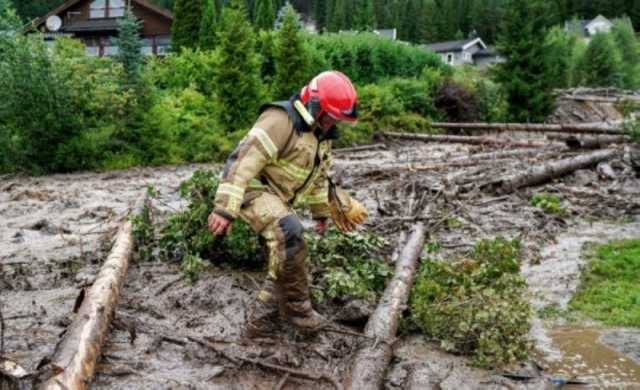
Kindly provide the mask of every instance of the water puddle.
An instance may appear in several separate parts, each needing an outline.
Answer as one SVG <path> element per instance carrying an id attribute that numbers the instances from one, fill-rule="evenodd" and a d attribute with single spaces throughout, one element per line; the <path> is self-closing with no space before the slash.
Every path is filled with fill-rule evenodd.
<path id="1" fill-rule="evenodd" d="M 551 359 L 547 356 L 541 356 L 540 360 L 544 363 L 546 371 L 553 377 L 570 379 L 574 378 L 589 383 L 588 387 L 603 389 L 640 389 L 640 364 L 626 356 L 608 347 L 600 341 L 601 331 L 597 329 L 564 326 L 552 329 L 549 334 L 555 347 L 562 352 L 562 358 L 558 360 Z M 567 385 L 564 389 L 584 389 L 585 385 Z"/>

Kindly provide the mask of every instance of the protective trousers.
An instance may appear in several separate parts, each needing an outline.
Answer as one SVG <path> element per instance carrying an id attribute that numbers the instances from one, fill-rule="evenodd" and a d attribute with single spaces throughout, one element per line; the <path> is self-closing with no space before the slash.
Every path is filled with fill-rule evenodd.
<path id="1" fill-rule="evenodd" d="M 298 217 L 278 196 L 265 191 L 256 191 L 248 195 L 252 199 L 244 204 L 240 211 L 240 217 L 250 225 L 256 233 L 260 234 L 268 259 L 268 274 L 263 286 L 258 293 L 252 309 L 249 314 L 248 327 L 260 328 L 264 329 L 272 326 L 280 310 L 289 321 L 306 317 L 313 313 L 309 294 L 308 277 L 306 266 L 307 249 L 304 239 L 304 229 Z"/>

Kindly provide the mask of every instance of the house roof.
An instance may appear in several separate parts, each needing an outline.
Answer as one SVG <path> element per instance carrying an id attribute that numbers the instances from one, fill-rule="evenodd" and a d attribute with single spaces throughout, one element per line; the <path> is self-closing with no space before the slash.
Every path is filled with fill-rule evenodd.
<path id="1" fill-rule="evenodd" d="M 494 48 L 487 47 L 478 51 L 473 54 L 473 57 L 493 57 L 498 55 Z"/>
<path id="2" fill-rule="evenodd" d="M 480 45 L 482 49 L 486 49 L 487 47 L 485 43 L 479 38 L 470 38 L 470 39 L 451 41 L 434 43 L 423 46 L 437 53 L 448 52 L 452 52 L 463 51 L 476 44 Z"/>
<path id="3" fill-rule="evenodd" d="M 69 0 L 55 8 L 40 18 L 33 21 L 27 26 L 24 28 L 24 32 L 30 32 L 38 28 L 45 23 L 50 16 L 57 15 L 63 12 L 69 8 L 84 0 Z M 168 10 L 162 7 L 156 5 L 152 3 L 147 0 L 128 0 L 134 2 L 139 5 L 155 12 L 173 21 L 173 14 Z"/>
<path id="4" fill-rule="evenodd" d="M 570 21 L 565 21 L 565 30 L 573 30 L 578 32 L 584 35 L 586 29 L 594 23 L 598 21 L 602 21 L 613 25 L 612 21 L 601 15 L 599 15 L 592 19 L 578 19 Z"/>
<path id="5" fill-rule="evenodd" d="M 114 31 L 118 30 L 118 19 L 108 18 L 110 19 L 97 19 L 77 21 L 63 27 L 61 31 L 70 32 L 91 32 Z"/>

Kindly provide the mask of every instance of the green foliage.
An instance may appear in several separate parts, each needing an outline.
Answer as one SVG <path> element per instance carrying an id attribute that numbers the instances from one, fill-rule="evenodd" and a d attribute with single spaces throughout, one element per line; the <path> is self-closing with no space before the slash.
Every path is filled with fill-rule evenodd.
<path id="1" fill-rule="evenodd" d="M 305 46 L 299 33 L 300 23 L 298 15 L 291 5 L 287 4 L 284 9 L 282 19 L 277 32 L 274 53 L 275 69 L 274 88 L 273 86 L 274 96 L 277 100 L 285 100 L 297 92 L 315 75 L 308 74 L 309 66 L 309 59 L 305 51 Z"/>
<path id="2" fill-rule="evenodd" d="M 137 86 L 140 80 L 141 70 L 143 63 L 143 55 L 141 51 L 143 44 L 142 40 L 139 35 L 139 31 L 141 27 L 141 23 L 135 16 L 128 6 L 124 18 L 118 19 L 118 37 L 115 41 L 115 45 L 119 47 L 119 51 L 116 59 L 122 64 L 126 79 L 127 86 Z"/>
<path id="3" fill-rule="evenodd" d="M 16 31 L 20 25 L 20 21 L 18 16 L 13 6 L 9 0 L 0 0 L 0 35 L 5 32 Z M 0 39 L 0 46 L 2 43 L 2 39 Z"/>
<path id="4" fill-rule="evenodd" d="M 261 256 L 257 235 L 241 220 L 235 221 L 231 234 L 224 237 L 214 237 L 208 228 L 207 223 L 208 217 L 213 210 L 214 199 L 218 184 L 218 173 L 211 171 L 200 171 L 195 172 L 191 179 L 181 183 L 180 190 L 181 197 L 188 202 L 188 206 L 182 211 L 172 214 L 160 229 L 158 242 L 161 258 L 170 261 L 181 261 L 185 269 L 192 279 L 197 277 L 197 271 L 201 269 L 199 259 L 205 259 L 214 264 L 237 267 L 256 267 L 264 261 Z"/>
<path id="5" fill-rule="evenodd" d="M 573 52 L 578 37 L 572 34 L 569 34 L 560 27 L 556 26 L 547 33 L 544 44 L 546 75 L 551 85 L 557 88 L 565 88 L 569 87 L 570 75 L 572 63 L 572 56 L 569 54 Z"/>
<path id="6" fill-rule="evenodd" d="M 330 228 L 323 237 L 307 232 L 306 237 L 309 248 L 312 273 L 316 285 L 313 291 L 314 298 L 321 302 L 327 299 L 342 301 L 352 298 L 359 298 L 373 301 L 380 295 L 393 272 L 380 253 L 387 243 L 383 238 L 371 233 L 361 233 L 357 232 L 345 234 Z"/>
<path id="7" fill-rule="evenodd" d="M 172 26 L 172 47 L 174 51 L 178 52 L 183 48 L 196 48 L 200 42 L 199 35 L 203 8 L 202 3 L 203 0 L 175 0 L 173 11 L 174 19 Z"/>
<path id="8" fill-rule="evenodd" d="M 203 13 L 201 20 L 199 34 L 199 47 L 204 50 L 211 50 L 215 48 L 215 33 L 217 22 L 217 11 L 215 3 L 215 0 L 204 0 Z"/>
<path id="9" fill-rule="evenodd" d="M 338 70 L 348 75 L 355 84 L 362 85 L 374 83 L 387 78 L 398 77 L 412 78 L 420 76 L 425 67 L 435 68 L 445 72 L 446 67 L 438 55 L 418 47 L 405 44 L 380 37 L 372 33 L 363 33 L 359 34 L 324 34 L 320 36 L 309 36 L 311 43 L 324 53 L 332 69 Z"/>
<path id="10" fill-rule="evenodd" d="M 253 30 L 246 18 L 242 0 L 232 0 L 231 4 L 223 9 L 216 38 L 218 43 L 215 53 L 216 70 L 210 83 L 217 96 L 216 119 L 228 133 L 249 126 L 255 118 L 260 103 L 264 94 L 263 87 L 260 77 L 260 59 L 255 50 L 255 38 Z"/>
<path id="11" fill-rule="evenodd" d="M 617 21 L 612 28 L 611 32 L 616 48 L 621 55 L 622 86 L 627 89 L 636 89 L 640 88 L 640 43 L 628 19 Z"/>
<path id="12" fill-rule="evenodd" d="M 257 0 L 256 5 L 256 16 L 255 23 L 256 27 L 260 30 L 269 30 L 273 29 L 275 20 L 275 13 L 273 8 L 273 4 L 272 0 Z"/>
<path id="13" fill-rule="evenodd" d="M 451 263 L 425 259 L 412 291 L 410 303 L 412 322 L 428 336 L 439 339 L 444 350 L 473 356 L 475 364 L 481 367 L 499 367 L 526 358 L 529 347 L 527 337 L 532 309 L 527 297 L 526 283 L 519 272 L 520 243 L 517 239 L 510 241 L 500 237 L 493 240 L 484 240 L 478 243 L 469 257 Z"/>
<path id="14" fill-rule="evenodd" d="M 597 247 L 586 269 L 583 273 L 580 287 L 570 304 L 571 308 L 582 312 L 608 325 L 617 326 L 629 326 L 640 327 L 640 240 L 629 240 L 625 241 L 618 241 Z"/>
<path id="15" fill-rule="evenodd" d="M 577 78 L 581 85 L 592 87 L 601 87 L 622 86 L 622 74 L 621 59 L 610 34 L 604 33 L 598 33 L 593 38 L 576 67 Z"/>
<path id="16" fill-rule="evenodd" d="M 543 192 L 541 193 L 537 193 L 532 196 L 530 202 L 532 206 L 542 209 L 545 213 L 554 214 L 562 216 L 567 214 L 567 209 L 561 205 L 561 198 L 556 194 Z"/>
<path id="17" fill-rule="evenodd" d="M 145 68 L 145 78 L 159 90 L 168 91 L 174 93 L 178 93 L 187 88 L 191 88 L 208 97 L 214 95 L 214 90 L 211 83 L 213 77 L 218 63 L 215 52 L 209 51 L 189 49 L 183 49 L 178 53 L 174 53 L 165 58 L 159 58 L 155 57 L 151 59 Z"/>
<path id="18" fill-rule="evenodd" d="M 545 61 L 545 45 L 544 38 L 551 22 L 549 16 L 549 4 L 542 0 L 509 0 L 498 41 L 498 51 L 506 58 L 505 62 L 497 65 L 494 74 L 495 80 L 502 85 L 509 103 L 512 120 L 520 122 L 538 121 L 542 122 L 551 111 L 553 106 L 552 83 L 546 76 L 548 72 L 547 65 Z"/>

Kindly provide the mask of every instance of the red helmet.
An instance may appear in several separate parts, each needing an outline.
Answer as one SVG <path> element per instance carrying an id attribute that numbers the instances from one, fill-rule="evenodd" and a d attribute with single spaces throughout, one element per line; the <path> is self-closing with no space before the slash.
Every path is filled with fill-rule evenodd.
<path id="1" fill-rule="evenodd" d="M 357 121 L 357 93 L 353 85 L 348 77 L 339 71 L 327 71 L 318 75 L 306 86 L 302 90 L 300 94 L 300 100 L 309 106 L 314 119 L 318 119 L 325 112 L 337 120 L 352 122 Z"/>

